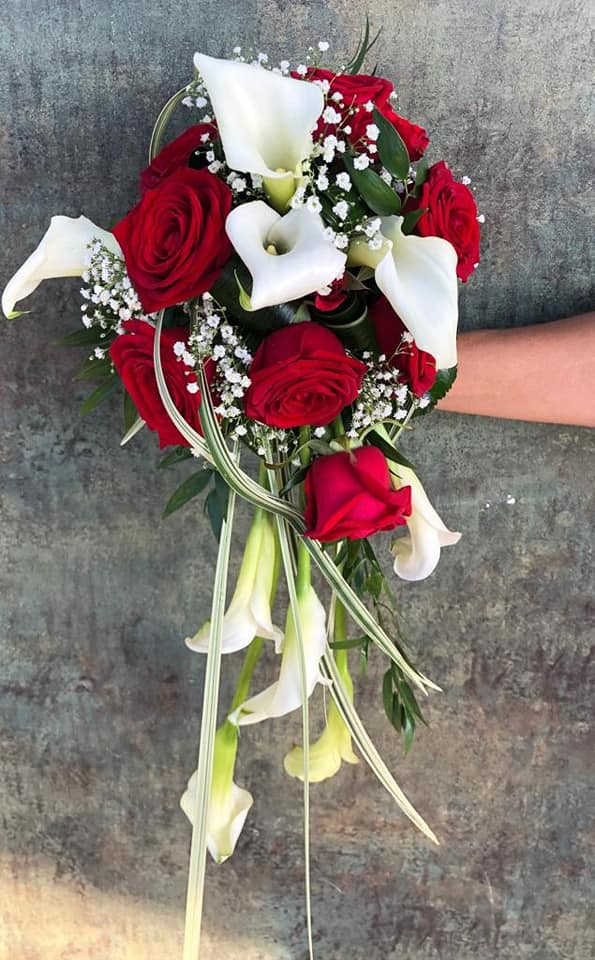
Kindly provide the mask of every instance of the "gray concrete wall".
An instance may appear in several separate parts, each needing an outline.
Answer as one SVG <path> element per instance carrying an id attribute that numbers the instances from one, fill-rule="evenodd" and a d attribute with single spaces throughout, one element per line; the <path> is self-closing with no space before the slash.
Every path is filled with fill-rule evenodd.
<path id="1" fill-rule="evenodd" d="M 585 430 L 439 414 L 422 422 L 409 443 L 439 510 L 465 536 L 426 584 L 397 586 L 410 633 L 428 673 L 445 687 L 428 705 L 432 725 L 405 761 L 384 721 L 378 694 L 379 662 L 358 685 L 357 702 L 397 776 L 443 840 L 433 850 L 395 810 L 362 763 L 312 791 L 314 923 L 319 957 L 344 960 L 585 960 L 592 957 L 592 699 L 588 684 L 592 622 L 593 435 Z M 1 329 L 0 674 L 0 957 L 4 960 L 158 960 L 179 955 L 189 834 L 177 802 L 195 758 L 202 665 L 180 641 L 207 614 L 215 546 L 199 513 L 188 509 L 162 524 L 159 511 L 178 478 L 153 470 L 159 453 L 149 435 L 120 450 L 118 408 L 79 420 L 76 407 L 84 392 L 72 379 L 78 358 L 49 344 L 78 323 L 77 282 L 55 281 L 32 297 L 33 314 Z M 589 308 L 593 224 L 588 142 L 589 4 L 580 0 L 400 0 L 370 0 L 372 25 L 385 28 L 377 52 L 380 73 L 395 78 L 403 110 L 430 129 L 433 159 L 447 157 L 456 173 L 471 175 L 485 219 L 482 269 L 463 292 L 462 323 L 467 328 L 533 323 Z M 130 207 L 157 107 L 188 78 L 194 49 L 225 55 L 238 40 L 298 60 L 307 43 L 328 38 L 338 59 L 350 52 L 359 27 L 359 5 L 346 2 L 170 0 L 4 0 L 0 35 L 1 281 L 6 279 L 34 247 L 53 213 L 79 214 L 106 225 Z M 242 736 L 239 779 L 257 798 L 234 860 L 221 868 L 209 867 L 205 958 L 296 960 L 304 957 L 300 786 L 283 775 L 281 757 L 299 733 L 294 720 L 258 726 Z M 229 693 L 236 665 L 226 663 L 225 694 Z M 551 382 L 561 401 L 572 385 Z M 243 508 L 234 566 L 248 516 Z"/>

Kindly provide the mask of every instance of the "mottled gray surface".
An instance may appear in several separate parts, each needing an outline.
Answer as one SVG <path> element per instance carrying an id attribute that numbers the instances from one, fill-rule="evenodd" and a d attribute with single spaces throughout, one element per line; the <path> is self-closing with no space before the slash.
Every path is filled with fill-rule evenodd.
<path id="1" fill-rule="evenodd" d="M 440 415 L 423 422 L 409 443 L 440 513 L 465 535 L 426 584 L 398 586 L 405 615 L 425 669 L 445 687 L 429 706 L 432 727 L 405 761 L 385 725 L 378 696 L 379 664 L 358 684 L 357 703 L 400 780 L 443 840 L 437 851 L 417 836 L 361 764 L 313 791 L 313 894 L 318 957 L 344 960 L 589 960 L 595 947 L 590 901 L 593 889 L 592 698 L 588 689 L 592 626 L 593 435 L 585 430 Z M 190 833 L 176 803 L 195 761 L 201 666 L 180 641 L 207 613 L 215 548 L 201 516 L 189 509 L 162 524 L 159 511 L 177 478 L 154 471 L 156 444 L 146 435 L 121 451 L 117 405 L 81 421 L 75 408 L 85 391 L 71 380 L 79 359 L 49 344 L 78 323 L 77 282 L 49 283 L 31 299 L 32 316 L 2 327 L 1 424 L 0 860 L 0 958 L 14 960 L 155 960 L 178 955 Z M 588 308 L 592 259 L 588 152 L 589 4 L 578 0 L 370 1 L 370 17 L 385 29 L 378 51 L 379 72 L 396 79 L 403 111 L 428 127 L 434 160 L 446 156 L 457 174 L 472 175 L 485 223 L 482 269 L 463 292 L 463 325 L 472 328 L 537 322 Z M 157 107 L 188 77 L 195 48 L 222 55 L 240 40 L 297 60 L 307 43 L 328 37 L 339 59 L 350 52 L 358 25 L 357 5 L 346 2 L 155 0 L 4 0 L 0 36 L 1 284 L 37 243 L 52 213 L 85 214 L 105 226 L 130 207 Z M 239 779 L 257 798 L 233 862 L 209 871 L 205 957 L 299 960 L 304 957 L 300 786 L 284 777 L 280 759 L 299 732 L 294 720 L 251 728 L 242 738 Z M 570 384 L 551 384 L 562 402 Z M 228 695 L 235 664 L 225 664 Z"/>

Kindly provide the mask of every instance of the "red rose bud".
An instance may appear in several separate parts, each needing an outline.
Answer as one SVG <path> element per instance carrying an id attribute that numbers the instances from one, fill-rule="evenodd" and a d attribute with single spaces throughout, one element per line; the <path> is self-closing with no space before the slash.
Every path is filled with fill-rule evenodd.
<path id="1" fill-rule="evenodd" d="M 436 362 L 431 354 L 418 348 L 414 341 L 401 343 L 402 338 L 408 331 L 385 297 L 381 296 L 368 310 L 372 322 L 376 339 L 380 352 L 386 355 L 388 361 L 401 372 L 412 392 L 419 397 L 432 388 L 436 378 Z"/>
<path id="2" fill-rule="evenodd" d="M 140 416 L 149 428 L 158 433 L 160 446 L 175 445 L 190 446 L 174 425 L 163 405 L 158 390 L 153 359 L 155 328 L 148 321 L 130 320 L 123 323 L 126 332 L 118 336 L 111 346 L 109 352 L 115 367 Z M 165 380 L 174 404 L 185 419 L 198 433 L 203 434 L 199 416 L 200 400 L 196 374 L 174 351 L 174 344 L 181 342 L 186 344 L 188 335 L 187 327 L 164 329 L 161 336 L 161 359 Z M 215 372 L 215 364 L 209 360 L 205 366 L 208 382 L 211 383 Z"/>
<path id="3" fill-rule="evenodd" d="M 193 126 L 163 148 L 146 169 L 140 173 L 140 186 L 141 194 L 158 186 L 164 178 L 170 175 L 180 168 L 187 167 L 191 158 L 195 151 L 217 138 L 217 128 L 212 124 L 198 124 Z M 208 136 L 208 140 L 203 139 Z"/>
<path id="4" fill-rule="evenodd" d="M 349 452 L 342 452 L 320 457 L 314 461 L 306 476 L 304 484 L 306 503 L 305 512 L 306 536 L 324 542 L 332 542 L 343 538 L 362 539 L 379 531 L 390 530 L 405 523 L 411 512 L 411 487 L 407 486 L 393 491 L 386 459 L 377 447 L 365 446 Z"/>
<path id="5" fill-rule="evenodd" d="M 328 424 L 348 405 L 356 399 L 367 367 L 359 361 L 348 357 L 339 339 L 325 327 L 310 321 L 285 326 L 269 335 L 259 345 L 249 371 L 251 383 L 245 397 L 245 411 L 248 417 L 271 426 L 289 428 L 305 425 L 320 426 Z"/>
<path id="6" fill-rule="evenodd" d="M 135 208 L 117 224 L 113 231 L 123 251 L 128 273 L 145 311 L 150 313 L 193 298 L 208 290 L 217 279 L 223 266 L 233 251 L 224 228 L 232 203 L 232 192 L 224 182 L 204 169 L 196 170 L 185 167 L 178 169 L 153 189 L 148 190 Z"/>
<path id="7" fill-rule="evenodd" d="M 464 283 L 479 263 L 480 228 L 477 218 L 477 210 L 473 194 L 465 185 L 455 180 L 447 165 L 443 160 L 430 167 L 427 180 L 423 186 L 419 202 L 419 208 L 428 208 L 428 213 L 421 216 L 417 224 L 416 231 L 422 236 L 436 236 L 448 240 L 454 247 L 458 257 L 457 275 Z"/>
<path id="8" fill-rule="evenodd" d="M 391 107 L 389 99 L 394 90 L 392 82 L 382 78 L 368 75 L 335 74 L 331 71 L 320 68 L 310 68 L 305 76 L 308 81 L 326 81 L 330 84 L 326 102 L 341 115 L 343 122 L 351 127 L 351 132 L 346 136 L 350 143 L 367 142 L 366 127 L 374 122 L 372 112 L 365 109 L 366 104 L 371 103 L 397 130 L 404 142 L 411 160 L 419 159 L 430 141 L 425 130 L 397 114 Z M 314 135 L 315 139 L 327 134 L 336 132 L 336 124 L 326 123 L 321 117 Z M 331 96 L 335 93 L 341 93 L 343 97 L 342 101 L 334 101 Z M 300 76 L 296 73 L 291 73 L 295 78 Z M 349 113 L 354 107 L 356 112 Z"/>

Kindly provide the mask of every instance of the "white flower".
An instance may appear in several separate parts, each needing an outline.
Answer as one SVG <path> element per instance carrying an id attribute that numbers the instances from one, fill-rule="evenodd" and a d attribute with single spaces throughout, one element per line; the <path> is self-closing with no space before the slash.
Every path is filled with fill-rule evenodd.
<path id="1" fill-rule="evenodd" d="M 326 235 L 322 220 L 319 215 L 302 208 L 292 210 L 282 217 L 262 201 L 253 201 L 237 207 L 227 216 L 226 231 L 235 249 L 252 274 L 253 284 L 250 299 L 253 310 L 298 299 L 333 281 L 343 270 L 346 258 L 344 254 L 338 252 Z"/>
<path id="2" fill-rule="evenodd" d="M 457 297 L 458 293 L 456 271 L 457 255 L 452 244 L 441 238 L 404 235 L 401 229 L 403 218 L 398 216 L 381 218 L 381 232 L 385 241 L 381 249 L 373 250 L 363 239 L 354 240 L 349 251 L 349 262 L 374 267 L 376 283 L 413 336 L 418 347 L 434 355 L 438 369 L 450 368 L 457 363 L 456 338 L 458 315 Z"/>
<path id="3" fill-rule="evenodd" d="M 366 135 L 368 139 L 373 140 L 377 140 L 380 132 L 379 127 L 375 124 L 370 124 L 366 126 Z"/>
<path id="4" fill-rule="evenodd" d="M 351 190 L 351 180 L 348 173 L 342 172 L 336 175 L 336 182 L 339 187 L 343 190 L 347 192 Z"/>
<path id="5" fill-rule="evenodd" d="M 271 717 L 279 717 L 299 708 L 302 704 L 302 696 L 300 662 L 300 655 L 293 616 L 290 608 L 287 613 L 285 636 L 282 649 L 282 659 L 278 680 L 262 692 L 248 699 L 228 718 L 234 723 L 241 725 L 253 724 Z M 302 633 L 306 671 L 306 687 L 307 697 L 311 695 L 317 683 L 323 681 L 319 666 L 319 662 L 324 652 L 326 644 L 325 611 L 313 588 L 309 584 L 298 598 L 298 614 Z"/>
<path id="6" fill-rule="evenodd" d="M 360 154 L 353 159 L 354 168 L 358 170 L 364 170 L 369 166 L 370 162 L 370 158 L 365 154 Z"/>
<path id="7" fill-rule="evenodd" d="M 394 558 L 394 569 L 398 576 L 405 580 L 415 581 L 424 579 L 432 573 L 439 561 L 441 548 L 457 543 L 462 535 L 458 532 L 451 532 L 445 525 L 431 504 L 420 481 L 414 471 L 404 466 L 389 462 L 393 484 L 396 489 L 410 485 L 412 497 L 412 514 L 407 520 L 408 536 L 397 539 L 390 548 Z"/>
<path id="8" fill-rule="evenodd" d="M 194 62 L 206 86 L 213 108 L 227 164 L 233 170 L 259 174 L 267 178 L 293 178 L 303 160 L 311 154 L 313 147 L 311 132 L 324 107 L 324 98 L 321 90 L 313 84 L 276 74 L 257 65 L 213 58 L 197 52 Z"/>
<path id="9" fill-rule="evenodd" d="M 328 51 L 329 47 L 329 43 L 326 41 L 319 41 L 318 44 L 318 49 L 322 52 L 324 52 Z"/>
<path id="10" fill-rule="evenodd" d="M 320 782 L 333 776 L 339 771 L 342 761 L 353 764 L 357 763 L 358 759 L 353 752 L 350 732 L 341 717 L 333 700 L 328 705 L 325 729 L 317 741 L 309 746 L 308 782 Z M 302 746 L 296 746 L 284 756 L 284 770 L 291 776 L 304 780 L 304 751 Z M 353 700 L 353 686 L 346 662 L 342 668 L 337 660 L 337 665 L 350 699 Z"/>
<path id="11" fill-rule="evenodd" d="M 235 591 L 224 617 L 223 626 L 222 653 L 232 653 L 248 646 L 256 636 L 274 640 L 278 648 L 282 642 L 283 632 L 271 622 L 271 596 L 275 572 L 275 536 L 272 522 L 265 512 L 258 510 L 248 536 Z M 196 652 L 207 653 L 210 641 L 210 621 L 207 621 L 194 637 L 185 639 L 187 647 Z"/>
<path id="12" fill-rule="evenodd" d="M 340 220 L 345 220 L 349 213 L 349 205 L 346 200 L 341 200 L 333 206 L 332 210 L 337 216 Z"/>
<path id="13" fill-rule="evenodd" d="M 317 196 L 314 195 L 309 197 L 305 205 L 307 210 L 313 213 L 319 213 L 322 209 L 322 205 L 320 201 Z"/>
<path id="14" fill-rule="evenodd" d="M 227 720 L 216 733 L 211 787 L 207 817 L 207 847 L 215 862 L 222 863 L 233 854 L 236 844 L 253 801 L 253 797 L 248 791 L 237 786 L 233 781 L 233 776 L 239 731 Z M 180 800 L 181 809 L 193 824 L 199 786 L 197 770 L 190 777 L 186 790 Z"/>
<path id="15" fill-rule="evenodd" d="M 2 295 L 2 310 L 8 319 L 14 312 L 15 304 L 32 293 L 43 280 L 51 278 L 77 276 L 82 276 L 88 265 L 86 261 L 89 245 L 93 239 L 98 239 L 109 251 L 122 257 L 122 251 L 113 234 L 100 228 L 83 216 L 72 218 L 61 216 L 53 216 L 48 229 L 36 249 L 18 270 L 8 283 Z"/>

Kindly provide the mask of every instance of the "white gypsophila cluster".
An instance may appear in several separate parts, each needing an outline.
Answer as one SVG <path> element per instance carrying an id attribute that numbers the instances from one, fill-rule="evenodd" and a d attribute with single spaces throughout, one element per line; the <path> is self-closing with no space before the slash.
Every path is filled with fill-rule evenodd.
<path id="1" fill-rule="evenodd" d="M 417 403 L 416 398 L 411 394 L 398 369 L 389 362 L 384 354 L 375 359 L 368 351 L 362 355 L 368 367 L 368 371 L 363 380 L 359 395 L 353 406 L 352 422 L 346 436 L 355 440 L 365 429 L 386 420 L 402 421 L 407 417 L 412 403 Z"/>
<path id="2" fill-rule="evenodd" d="M 86 268 L 81 277 L 85 285 L 80 292 L 85 302 L 81 307 L 83 325 L 87 328 L 97 328 L 107 335 L 124 333 L 123 322 L 132 319 L 153 319 L 155 315 L 145 313 L 126 270 L 124 261 L 105 247 L 97 238 L 89 244 L 85 259 Z M 94 355 L 98 356 L 97 351 L 102 348 L 96 348 Z"/>
<path id="3" fill-rule="evenodd" d="M 187 344 L 179 347 L 179 359 L 188 362 L 187 353 L 193 357 L 193 365 L 211 358 L 217 366 L 212 386 L 213 393 L 218 400 L 213 412 L 230 427 L 229 436 L 234 439 L 243 439 L 260 455 L 264 457 L 267 443 L 275 443 L 280 453 L 287 455 L 293 440 L 292 432 L 267 426 L 249 419 L 244 412 L 244 396 L 250 384 L 249 370 L 253 357 L 241 333 L 227 321 L 225 308 L 221 307 L 208 292 L 202 295 L 199 306 L 195 307 L 193 328 Z M 187 388 L 192 392 L 196 391 L 190 382 Z"/>

